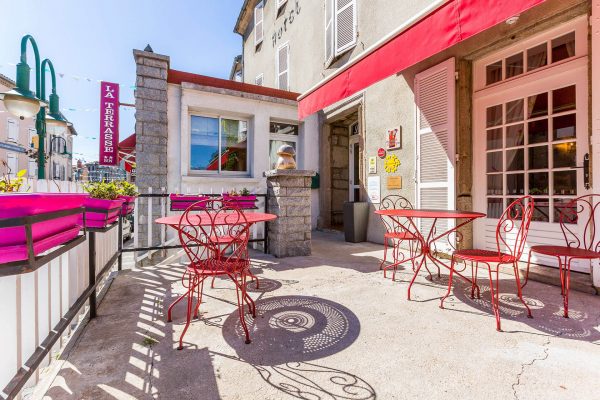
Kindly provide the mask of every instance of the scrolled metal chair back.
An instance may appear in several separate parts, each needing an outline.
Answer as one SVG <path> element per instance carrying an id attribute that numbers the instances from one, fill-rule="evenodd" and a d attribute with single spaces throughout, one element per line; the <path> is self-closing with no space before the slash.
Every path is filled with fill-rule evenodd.
<path id="1" fill-rule="evenodd" d="M 600 248 L 600 234 L 597 235 L 596 228 L 596 220 L 600 220 L 600 216 L 596 216 L 600 208 L 600 195 L 596 194 L 591 194 L 578 197 L 563 205 L 555 206 L 559 214 L 559 223 L 564 236 L 567 247 L 577 248 L 599 252 Z"/>
<path id="2" fill-rule="evenodd" d="M 409 200 L 402 196 L 398 195 L 388 195 L 382 199 L 378 210 L 402 209 L 413 209 L 413 205 Z M 409 230 L 410 226 L 408 220 L 402 219 L 400 223 L 396 223 L 391 218 L 382 215 L 381 218 L 387 232 L 397 232 L 401 230 Z"/>
<path id="3" fill-rule="evenodd" d="M 219 197 L 214 199 L 202 200 L 192 204 L 188 207 L 180 217 L 178 233 L 180 241 L 184 250 L 190 261 L 192 266 L 196 266 L 209 259 L 214 255 L 217 248 L 210 238 L 215 234 L 211 215 L 222 208 L 222 201 Z"/>
<path id="4" fill-rule="evenodd" d="M 227 263 L 232 260 L 248 259 L 248 245 L 250 233 L 250 225 L 245 214 L 239 207 L 231 203 L 225 202 L 219 210 L 212 214 L 213 219 L 214 233 L 209 239 L 213 241 L 213 245 L 218 248 L 217 255 L 221 263 Z M 224 242 L 218 239 L 224 237 L 228 239 Z"/>
<path id="5" fill-rule="evenodd" d="M 535 205 L 534 200 L 531 196 L 523 196 L 510 204 L 503 213 L 497 225 L 496 234 L 497 247 L 499 255 L 502 253 L 510 256 L 511 261 L 515 261 L 520 259 L 523 253 Z"/>

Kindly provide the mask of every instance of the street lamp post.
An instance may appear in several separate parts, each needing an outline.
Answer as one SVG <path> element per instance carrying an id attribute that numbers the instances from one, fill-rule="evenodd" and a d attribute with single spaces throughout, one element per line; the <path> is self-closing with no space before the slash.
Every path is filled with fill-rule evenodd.
<path id="1" fill-rule="evenodd" d="M 59 110 L 59 99 L 56 93 L 56 78 L 53 65 L 49 59 L 44 59 L 41 63 L 37 45 L 32 35 L 25 35 L 21 41 L 21 52 L 20 61 L 16 68 L 16 87 L 6 93 L 0 93 L 0 98 L 4 103 L 7 110 L 22 120 L 36 115 L 36 129 L 38 136 L 38 179 L 45 179 L 45 141 L 47 124 L 66 127 L 69 123 Z M 36 93 L 30 92 L 30 73 L 31 69 L 27 63 L 27 42 L 31 43 L 35 58 L 35 79 Z M 45 75 L 47 67 L 51 74 L 52 92 L 49 97 L 49 112 L 46 116 L 46 108 L 48 104 L 46 100 L 46 84 Z"/>

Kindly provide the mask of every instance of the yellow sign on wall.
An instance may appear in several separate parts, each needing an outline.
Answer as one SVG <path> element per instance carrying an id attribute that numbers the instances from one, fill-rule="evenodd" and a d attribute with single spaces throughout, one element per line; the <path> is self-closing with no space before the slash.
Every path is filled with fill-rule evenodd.
<path id="1" fill-rule="evenodd" d="M 391 176 L 387 177 L 387 189 L 402 189 L 402 177 L 400 176 Z"/>
<path id="2" fill-rule="evenodd" d="M 386 172 L 391 173 L 395 173 L 400 165 L 400 161 L 396 155 L 395 154 L 391 154 L 386 156 L 385 160 L 384 165 Z"/>

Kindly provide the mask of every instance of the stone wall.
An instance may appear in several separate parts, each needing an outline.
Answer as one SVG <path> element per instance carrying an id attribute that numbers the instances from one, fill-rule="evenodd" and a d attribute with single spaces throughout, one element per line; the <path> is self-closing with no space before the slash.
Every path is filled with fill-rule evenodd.
<path id="1" fill-rule="evenodd" d="M 348 200 L 349 196 L 349 128 L 345 126 L 337 126 L 333 125 L 331 129 L 331 183 L 332 187 L 331 222 L 332 226 L 339 226 L 343 224 L 343 208 L 344 202 Z"/>
<path id="2" fill-rule="evenodd" d="M 278 216 L 276 220 L 268 223 L 269 252 L 277 257 L 304 256 L 311 254 L 311 178 L 315 175 L 315 171 L 297 170 L 273 170 L 265 172 L 269 197 L 268 211 Z"/>
<path id="3" fill-rule="evenodd" d="M 135 92 L 136 120 L 135 128 L 136 140 L 136 183 L 141 193 L 146 195 L 151 187 L 154 193 L 160 193 L 167 185 L 167 140 L 168 134 L 167 111 L 167 75 L 169 67 L 169 57 L 145 51 L 134 50 L 133 53 L 136 64 L 136 88 Z M 146 245 L 148 219 L 153 220 L 161 216 L 160 203 L 156 198 L 153 202 L 152 215 L 148 215 L 147 199 L 140 198 L 139 205 L 139 231 L 135 233 L 140 236 L 142 245 Z M 160 229 L 156 225 L 153 231 L 152 244 L 158 244 L 160 239 Z"/>

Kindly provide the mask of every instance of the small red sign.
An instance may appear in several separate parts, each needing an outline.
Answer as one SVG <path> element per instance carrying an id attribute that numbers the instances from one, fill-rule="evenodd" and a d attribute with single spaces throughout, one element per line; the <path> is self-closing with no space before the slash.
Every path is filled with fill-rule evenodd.
<path id="1" fill-rule="evenodd" d="M 379 148 L 378 151 L 378 157 L 382 158 L 383 159 L 386 155 L 386 150 L 383 148 Z"/>

